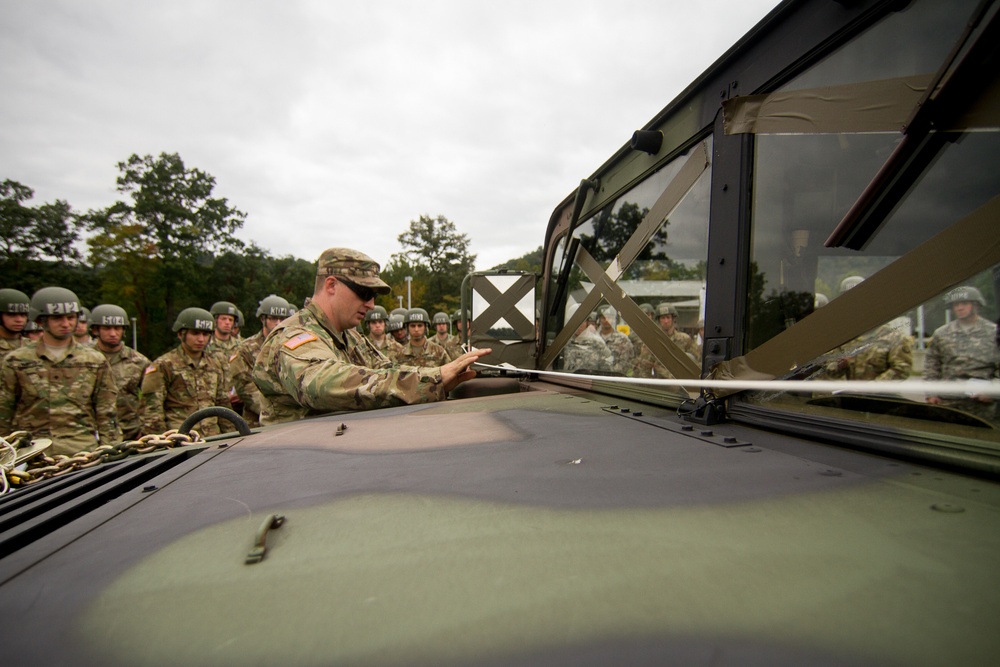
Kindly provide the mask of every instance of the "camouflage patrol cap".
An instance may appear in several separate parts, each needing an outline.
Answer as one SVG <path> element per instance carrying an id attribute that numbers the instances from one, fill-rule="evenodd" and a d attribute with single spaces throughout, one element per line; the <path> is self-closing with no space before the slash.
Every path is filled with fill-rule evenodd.
<path id="1" fill-rule="evenodd" d="M 35 292 L 31 298 L 29 309 L 29 320 L 35 322 L 40 316 L 78 314 L 82 311 L 79 300 L 75 293 L 68 289 L 60 287 L 44 287 Z"/>
<path id="2" fill-rule="evenodd" d="M 945 297 L 945 303 L 949 305 L 960 302 L 978 302 L 982 308 L 986 306 L 985 300 L 982 295 L 979 289 L 973 286 L 963 286 L 952 289 Z"/>
<path id="3" fill-rule="evenodd" d="M 345 248 L 330 248 L 323 252 L 318 261 L 317 276 L 332 276 L 341 277 L 358 285 L 368 287 L 380 294 L 389 294 L 391 290 L 390 286 L 379 278 L 380 267 L 372 258 L 358 251 Z"/>
<path id="4" fill-rule="evenodd" d="M 675 306 L 668 302 L 663 302 L 657 305 L 656 311 L 657 317 L 667 316 L 668 315 L 676 317 L 677 313 Z"/>
<path id="5" fill-rule="evenodd" d="M 26 294 L 18 290 L 10 288 L 0 289 L 0 312 L 10 314 L 27 314 L 29 310 L 30 299 Z"/>
<path id="6" fill-rule="evenodd" d="M 119 306 L 112 304 L 102 304 L 95 307 L 92 312 L 88 324 L 91 329 L 101 326 L 117 326 L 126 327 L 130 326 L 130 320 L 125 310 Z"/>

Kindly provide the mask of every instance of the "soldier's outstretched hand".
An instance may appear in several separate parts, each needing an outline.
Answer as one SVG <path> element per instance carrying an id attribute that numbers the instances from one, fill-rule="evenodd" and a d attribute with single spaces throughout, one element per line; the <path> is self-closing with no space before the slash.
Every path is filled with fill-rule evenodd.
<path id="1" fill-rule="evenodd" d="M 473 378 L 477 374 L 469 367 L 480 358 L 493 352 L 491 348 L 483 348 L 481 349 L 475 349 L 462 355 L 454 360 L 440 367 L 443 382 L 446 392 L 449 392 L 463 382 Z"/>

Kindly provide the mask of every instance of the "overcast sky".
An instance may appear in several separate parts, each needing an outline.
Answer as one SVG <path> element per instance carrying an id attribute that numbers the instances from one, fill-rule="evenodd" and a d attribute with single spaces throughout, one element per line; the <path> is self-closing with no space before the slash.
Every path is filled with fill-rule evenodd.
<path id="1" fill-rule="evenodd" d="M 541 246 L 548 217 L 559 202 L 777 4 L 777 0 L 601 0 L 480 2 L 476 0 L 338 2 L 333 0 L 234 1 L 0 0 L 0 178 L 18 181 L 36 190 L 33 205 L 64 199 L 80 212 L 115 202 L 116 164 L 134 154 L 179 153 L 188 168 L 200 168 L 216 177 L 216 193 L 248 215 L 239 236 L 279 256 L 290 255 L 314 261 L 324 247 L 347 246 L 363 250 L 384 264 L 400 247 L 396 238 L 420 215 L 445 216 L 468 236 L 482 270 Z"/>

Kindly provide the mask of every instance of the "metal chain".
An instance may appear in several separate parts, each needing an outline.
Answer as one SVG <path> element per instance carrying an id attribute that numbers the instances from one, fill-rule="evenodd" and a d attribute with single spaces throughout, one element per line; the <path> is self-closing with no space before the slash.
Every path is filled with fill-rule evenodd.
<path id="1" fill-rule="evenodd" d="M 26 470 L 17 470 L 10 466 L 4 465 L 1 473 L 4 479 L 0 483 L 0 494 L 11 488 L 27 486 L 49 478 L 63 475 L 78 470 L 94 467 L 103 463 L 121 460 L 134 455 L 150 453 L 159 450 L 205 442 L 197 431 L 192 430 L 190 434 L 182 434 L 175 428 L 158 435 L 152 434 L 115 445 L 101 445 L 90 451 L 80 451 L 71 456 L 63 455 L 50 456 L 40 453 L 28 461 Z M 18 431 L 0 440 L 16 449 L 18 445 L 27 446 L 32 438 L 28 432 Z"/>

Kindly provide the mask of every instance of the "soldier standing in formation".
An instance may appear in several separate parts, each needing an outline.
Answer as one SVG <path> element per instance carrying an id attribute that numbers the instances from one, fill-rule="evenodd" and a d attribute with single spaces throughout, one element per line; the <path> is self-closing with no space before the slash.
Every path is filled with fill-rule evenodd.
<path id="1" fill-rule="evenodd" d="M 27 341 L 21 335 L 28 320 L 29 305 L 30 301 L 26 294 L 16 289 L 5 288 L 0 290 L 0 359 L 9 352 L 21 347 Z"/>
<path id="2" fill-rule="evenodd" d="M 442 347 L 427 337 L 427 330 L 430 323 L 426 310 L 419 308 L 414 308 L 407 311 L 406 322 L 409 339 L 402 349 L 396 353 L 395 360 L 398 364 L 422 367 L 441 366 L 450 361 L 448 354 Z"/>
<path id="3" fill-rule="evenodd" d="M 240 340 L 237 336 L 233 335 L 233 329 L 237 320 L 238 309 L 232 302 L 220 301 L 212 305 L 210 312 L 214 321 L 213 331 L 206 350 L 213 354 L 218 354 L 222 360 L 226 361 L 239 344 Z"/>
<path id="4" fill-rule="evenodd" d="M 0 434 L 24 429 L 37 438 L 48 438 L 54 441 L 50 453 L 71 455 L 80 451 L 89 451 L 99 444 L 116 444 L 122 440 L 116 417 L 116 387 L 109 364 L 102 354 L 90 347 L 76 343 L 73 336 L 81 308 L 77 296 L 70 290 L 58 287 L 45 287 L 31 297 L 29 318 L 40 326 L 42 333 L 39 342 L 12 351 L 5 357 L 0 374 Z"/>
<path id="5" fill-rule="evenodd" d="M 180 427 L 189 415 L 200 409 L 213 406 L 230 408 L 228 372 L 216 356 L 205 352 L 215 327 L 212 314 L 202 308 L 186 308 L 179 313 L 173 326 L 179 340 L 179 345 L 158 358 L 146 369 L 141 387 L 143 404 L 143 433 L 160 433 Z M 206 436 L 215 435 L 222 432 L 216 417 L 202 420 L 199 431 Z"/>
<path id="6" fill-rule="evenodd" d="M 694 340 L 687 334 L 675 328 L 677 310 L 672 304 L 665 302 L 659 304 L 656 309 L 657 322 L 670 341 L 697 363 L 701 360 L 696 357 L 697 347 Z M 635 377 L 671 379 L 673 375 L 660 360 L 655 357 L 649 347 L 644 343 L 637 357 L 633 373 Z"/>
<path id="7" fill-rule="evenodd" d="M 91 310 L 85 307 L 81 307 L 81 311 L 79 315 L 74 333 L 74 339 L 78 344 L 91 346 L 94 344 L 94 340 L 90 334 L 89 329 L 89 323 L 91 315 Z"/>
<path id="8" fill-rule="evenodd" d="M 402 308 L 397 308 L 390 311 L 389 322 L 387 329 L 395 341 L 400 347 L 405 346 L 409 339 L 408 329 L 406 323 L 407 310 Z"/>
<path id="9" fill-rule="evenodd" d="M 612 354 L 611 371 L 625 376 L 632 369 L 634 351 L 633 347 L 627 336 L 616 329 L 617 313 L 613 307 L 608 306 L 599 312 L 600 336 Z"/>
<path id="10" fill-rule="evenodd" d="M 124 329 L 130 325 L 129 317 L 123 308 L 112 304 L 103 304 L 95 307 L 90 315 L 89 325 L 95 349 L 104 355 L 110 366 L 117 389 L 117 418 L 124 440 L 131 440 L 139 437 L 141 429 L 140 408 L 140 390 L 145 370 L 150 364 L 149 358 L 123 344 Z"/>
<path id="11" fill-rule="evenodd" d="M 811 379 L 833 379 L 899 381 L 907 379 L 910 375 L 912 367 L 912 338 L 900 330 L 887 325 L 881 325 L 875 329 L 843 345 L 836 352 L 837 358 L 825 364 L 821 373 Z M 865 280 L 859 276 L 850 276 L 841 282 L 840 293 L 843 294 Z"/>
<path id="12" fill-rule="evenodd" d="M 998 354 L 996 340 L 996 325 L 979 316 L 979 307 L 985 307 L 985 301 L 977 287 L 963 286 L 952 290 L 945 296 L 945 303 L 951 307 L 955 319 L 934 332 L 926 355 L 923 376 L 925 380 L 961 380 L 974 379 L 990 381 L 998 377 Z M 953 407 L 970 413 L 992 422 L 996 421 L 996 407 L 993 399 L 987 396 L 927 396 L 927 402 Z"/>
<path id="13" fill-rule="evenodd" d="M 387 356 L 389 355 L 387 350 L 391 337 L 386 335 L 386 331 L 388 322 L 388 314 L 384 307 L 377 305 L 365 315 L 365 322 L 368 330 L 367 337 L 374 347 Z"/>
<path id="14" fill-rule="evenodd" d="M 579 325 L 573 337 L 567 344 L 561 353 L 563 362 L 562 369 L 566 372 L 590 373 L 595 372 L 607 372 L 611 370 L 613 360 L 611 352 L 588 318 Z M 579 306 L 572 306 L 567 314 L 568 321 Z"/>
<path id="15" fill-rule="evenodd" d="M 469 365 L 492 350 L 486 349 L 468 353 L 439 368 L 396 367 L 354 329 L 374 305 L 375 294 L 388 294 L 391 288 L 379 278 L 379 265 L 365 254 L 347 248 L 332 248 L 323 252 L 319 260 L 314 294 L 308 306 L 280 324 L 265 341 L 254 369 L 254 379 L 262 395 L 262 423 L 267 425 L 335 411 L 365 409 L 444 400 L 451 389 L 475 375 Z"/>
<path id="16" fill-rule="evenodd" d="M 260 426 L 260 416 L 261 408 L 260 393 L 253 381 L 252 373 L 256 358 L 266 338 L 274 328 L 291 314 L 291 306 L 284 298 L 271 294 L 260 301 L 256 313 L 262 327 L 261 331 L 241 342 L 229 359 L 229 370 L 235 390 L 243 406 L 243 416 L 250 427 Z"/>
<path id="17" fill-rule="evenodd" d="M 444 348 L 448 356 L 449 361 L 461 356 L 462 352 L 461 347 L 461 342 L 458 336 L 451 335 L 449 330 L 451 322 L 449 316 L 444 312 L 439 312 L 434 315 L 432 322 L 435 330 L 435 335 L 429 339 Z"/>

